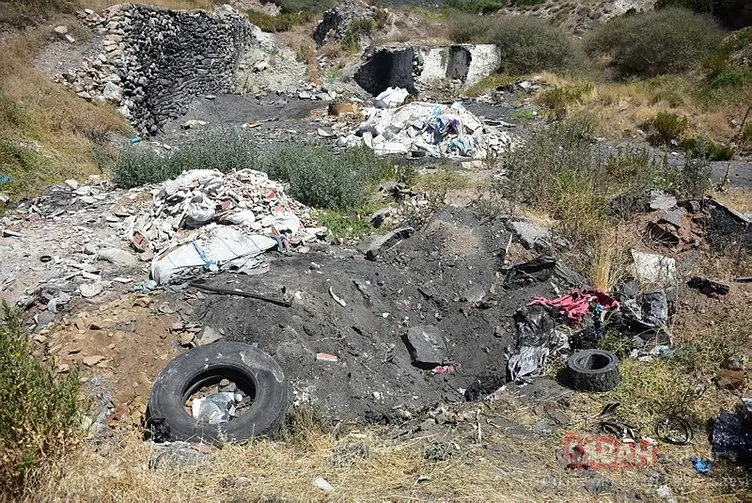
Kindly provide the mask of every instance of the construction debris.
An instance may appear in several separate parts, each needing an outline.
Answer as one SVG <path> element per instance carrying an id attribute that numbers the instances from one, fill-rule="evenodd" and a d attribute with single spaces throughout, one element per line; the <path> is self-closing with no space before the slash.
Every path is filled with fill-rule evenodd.
<path id="1" fill-rule="evenodd" d="M 206 270 L 217 270 L 221 268 L 247 273 L 263 264 L 263 260 L 257 257 L 267 250 L 277 247 L 286 249 L 285 240 L 295 239 L 297 244 L 314 239 L 321 228 L 303 228 L 311 225 L 309 208 L 287 196 L 282 184 L 269 179 L 265 173 L 246 169 L 225 175 L 215 170 L 191 170 L 172 180 L 168 180 L 152 191 L 153 199 L 151 208 L 133 219 L 126 233 L 134 249 L 156 252 L 151 268 L 152 278 L 159 283 L 169 282 L 174 274 L 183 270 L 200 267 Z"/>
<path id="2" fill-rule="evenodd" d="M 364 110 L 368 117 L 366 121 L 360 124 L 354 133 L 337 140 L 340 146 L 356 147 L 365 145 L 379 155 L 392 154 L 408 154 L 412 157 L 462 157 L 483 159 L 490 153 L 500 153 L 513 147 L 513 140 L 508 133 L 486 125 L 478 118 L 466 110 L 459 102 L 450 106 L 427 102 L 413 102 L 396 108 L 371 108 Z"/>

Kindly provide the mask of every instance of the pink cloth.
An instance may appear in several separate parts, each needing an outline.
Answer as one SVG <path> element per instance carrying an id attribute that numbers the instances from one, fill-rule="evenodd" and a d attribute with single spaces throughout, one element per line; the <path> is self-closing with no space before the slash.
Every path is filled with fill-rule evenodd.
<path id="1" fill-rule="evenodd" d="M 566 314 L 569 322 L 574 324 L 582 322 L 589 313 L 591 302 L 596 301 L 603 306 L 607 310 L 614 310 L 619 308 L 619 302 L 602 292 L 595 291 L 581 292 L 576 290 L 560 298 L 549 299 L 544 297 L 537 297 L 532 300 L 529 305 L 543 305 L 557 307 L 560 314 Z"/>

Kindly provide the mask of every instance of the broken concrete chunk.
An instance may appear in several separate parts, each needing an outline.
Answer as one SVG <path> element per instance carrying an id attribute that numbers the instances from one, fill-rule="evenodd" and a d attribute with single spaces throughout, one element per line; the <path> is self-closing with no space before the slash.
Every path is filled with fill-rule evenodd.
<path id="1" fill-rule="evenodd" d="M 212 343 L 222 339 L 222 335 L 219 332 L 208 326 L 205 328 L 199 341 L 199 345 L 204 345 Z"/>
<path id="2" fill-rule="evenodd" d="M 677 272 L 675 259 L 666 257 L 661 255 L 639 252 L 632 249 L 631 253 L 634 261 L 636 277 L 640 282 L 664 288 L 675 286 L 677 281 Z"/>
<path id="3" fill-rule="evenodd" d="M 101 282 L 97 282 L 93 283 L 86 283 L 79 285 L 79 290 L 83 298 L 91 298 L 96 296 L 100 294 L 103 290 L 103 286 Z"/>
<path id="4" fill-rule="evenodd" d="M 514 221 L 509 223 L 522 244 L 528 249 L 534 249 L 538 246 L 546 247 L 551 235 L 550 230 L 539 225 L 523 221 Z"/>
<path id="5" fill-rule="evenodd" d="M 676 207 L 677 203 L 677 199 L 673 196 L 661 191 L 655 190 L 651 192 L 650 199 L 649 207 L 653 210 L 664 210 L 668 211 Z"/>
<path id="6" fill-rule="evenodd" d="M 85 366 L 91 367 L 96 365 L 106 358 L 103 357 L 105 356 L 99 355 L 90 355 L 92 356 L 87 356 L 83 358 L 83 362 Z"/>
<path id="7" fill-rule="evenodd" d="M 121 267 L 134 267 L 138 265 L 138 259 L 134 256 L 126 251 L 116 248 L 109 248 L 99 252 L 98 259 L 107 261 Z"/>
<path id="8" fill-rule="evenodd" d="M 431 325 L 422 325 L 410 328 L 404 338 L 414 364 L 419 367 L 430 368 L 440 365 L 446 360 L 447 354 L 446 344 L 438 327 Z"/>
<path id="9" fill-rule="evenodd" d="M 663 215 L 659 221 L 659 223 L 667 223 L 672 225 L 678 229 L 682 227 L 684 215 L 686 214 L 686 210 L 683 208 L 678 208 L 673 210 L 669 211 Z"/>
<path id="10" fill-rule="evenodd" d="M 395 245 L 401 240 L 409 237 L 413 234 L 414 230 L 412 227 L 402 227 L 384 235 L 371 236 L 361 241 L 360 248 L 368 260 L 375 260 L 378 255 L 384 251 Z"/>

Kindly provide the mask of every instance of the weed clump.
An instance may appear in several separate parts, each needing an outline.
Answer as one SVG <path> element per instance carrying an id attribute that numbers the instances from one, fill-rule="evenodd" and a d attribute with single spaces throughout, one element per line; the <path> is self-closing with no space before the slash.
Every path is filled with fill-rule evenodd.
<path id="1" fill-rule="evenodd" d="M 640 13 L 614 18 L 594 31 L 586 40 L 585 49 L 592 56 L 607 56 L 618 77 L 623 78 L 632 76 L 649 77 L 664 74 L 679 74 L 698 67 L 703 60 L 712 53 L 721 41 L 722 31 L 712 18 L 683 9 L 668 8 L 663 10 Z"/>
<path id="2" fill-rule="evenodd" d="M 679 115 L 671 112 L 660 112 L 648 122 L 648 126 L 654 130 L 651 140 L 655 143 L 667 145 L 673 140 L 679 139 L 687 130 L 689 126 L 689 122 L 688 118 Z"/>
<path id="3" fill-rule="evenodd" d="M 367 202 L 374 184 L 389 175 L 392 169 L 390 162 L 377 156 L 369 148 L 347 149 L 338 154 L 320 146 L 293 143 L 274 150 L 263 162 L 262 168 L 272 178 L 287 182 L 290 186 L 290 195 L 305 204 L 316 207 L 342 211 L 358 207 Z"/>
<path id="4" fill-rule="evenodd" d="M 536 99 L 543 107 L 547 109 L 548 114 L 551 118 L 562 119 L 566 116 L 568 109 L 575 104 L 580 104 L 584 98 L 592 93 L 594 85 L 587 83 L 550 88 L 541 92 L 537 95 Z"/>
<path id="5" fill-rule="evenodd" d="M 54 370 L 34 356 L 34 346 L 22 328 L 20 316 L 3 301 L 0 314 L 0 405 L 0 483 L 4 496 L 20 495 L 33 472 L 63 454 L 76 440 L 84 408 L 79 396 L 80 386 L 79 375 L 74 371 L 63 378 L 58 378 Z"/>

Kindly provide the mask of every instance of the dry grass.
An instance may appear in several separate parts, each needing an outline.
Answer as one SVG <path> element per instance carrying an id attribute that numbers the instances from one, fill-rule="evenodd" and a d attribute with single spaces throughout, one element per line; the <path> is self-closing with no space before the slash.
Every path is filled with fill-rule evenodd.
<path id="1" fill-rule="evenodd" d="M 26 157 L 35 159 L 33 164 L 18 160 L 15 156 L 0 158 L 3 172 L 13 178 L 6 189 L 17 196 L 31 194 L 52 183 L 58 182 L 68 177 L 81 178 L 100 172 L 93 156 L 95 145 L 101 145 L 109 132 L 128 134 L 131 130 L 124 118 L 110 105 L 97 105 L 86 102 L 62 86 L 51 82 L 48 76 L 35 69 L 31 62 L 36 53 L 51 37 L 51 26 L 63 23 L 75 26 L 76 22 L 73 18 L 58 18 L 55 22 L 7 41 L 0 46 L 0 95 L 2 107 L 0 114 L 0 139 Z"/>

